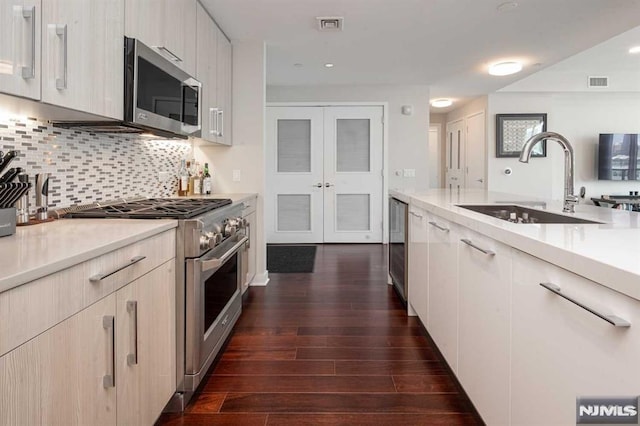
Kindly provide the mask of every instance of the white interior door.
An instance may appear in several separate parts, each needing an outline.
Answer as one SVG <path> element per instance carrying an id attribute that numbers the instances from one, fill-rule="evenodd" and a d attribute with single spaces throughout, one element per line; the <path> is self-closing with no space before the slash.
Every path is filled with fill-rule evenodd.
<path id="1" fill-rule="evenodd" d="M 482 189 L 486 188 L 485 166 L 486 154 L 485 119 L 485 113 L 483 111 L 466 117 L 467 134 L 466 137 L 466 165 L 465 188 L 473 188 Z"/>
<path id="2" fill-rule="evenodd" d="M 324 112 L 325 131 L 324 138 L 324 178 L 325 182 L 324 195 L 324 242 L 382 242 L 382 211 L 383 207 L 382 186 L 383 182 L 382 131 L 383 108 L 371 106 L 369 107 L 325 107 Z"/>
<path id="3" fill-rule="evenodd" d="M 447 123 L 446 154 L 446 187 L 450 189 L 458 189 L 464 187 L 464 155 L 465 149 L 464 145 L 465 141 L 464 136 L 464 120 Z"/>
<path id="4" fill-rule="evenodd" d="M 441 179 L 441 143 L 440 136 L 441 128 L 439 124 L 437 125 L 430 125 L 429 130 L 428 142 L 429 148 L 429 188 L 442 188 Z"/>
<path id="5" fill-rule="evenodd" d="M 382 242 L 383 232 L 383 107 L 355 106 L 337 107 L 268 107 L 266 130 L 266 183 L 265 210 L 267 243 L 375 242 Z"/>
<path id="6" fill-rule="evenodd" d="M 268 243 L 318 243 L 323 241 L 323 194 L 324 190 L 323 169 L 323 112 L 322 108 L 306 107 L 271 107 L 267 109 L 266 132 L 266 159 L 267 189 L 265 199 L 265 225 Z"/>

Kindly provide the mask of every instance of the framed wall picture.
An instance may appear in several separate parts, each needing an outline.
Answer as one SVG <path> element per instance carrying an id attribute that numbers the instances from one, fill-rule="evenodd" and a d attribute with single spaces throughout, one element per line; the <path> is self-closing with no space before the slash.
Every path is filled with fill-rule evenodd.
<path id="1" fill-rule="evenodd" d="M 528 113 L 526 114 L 496 114 L 496 157 L 519 157 L 520 153 L 525 142 L 534 135 L 546 131 L 546 124 L 547 114 L 543 113 Z M 532 157 L 546 157 L 546 141 L 541 141 L 533 148 Z"/>

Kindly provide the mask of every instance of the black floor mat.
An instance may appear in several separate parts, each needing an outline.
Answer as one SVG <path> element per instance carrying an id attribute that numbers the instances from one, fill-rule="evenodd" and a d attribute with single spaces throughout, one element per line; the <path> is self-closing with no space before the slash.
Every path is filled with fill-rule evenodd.
<path id="1" fill-rule="evenodd" d="M 312 245 L 267 245 L 267 270 L 271 273 L 308 273 L 313 272 L 315 260 L 315 256 L 317 247 Z"/>

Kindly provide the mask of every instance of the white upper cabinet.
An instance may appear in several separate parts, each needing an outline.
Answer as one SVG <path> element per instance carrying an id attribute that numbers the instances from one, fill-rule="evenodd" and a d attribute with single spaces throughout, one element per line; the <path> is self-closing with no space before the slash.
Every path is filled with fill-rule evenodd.
<path id="1" fill-rule="evenodd" d="M 208 141 L 231 146 L 231 89 L 232 55 L 231 44 L 203 7 L 198 3 L 197 8 L 197 70 L 196 77 L 202 84 L 202 97 L 201 101 L 202 121 L 202 133 L 201 138 Z"/>
<path id="2" fill-rule="evenodd" d="M 201 138 L 206 140 L 215 142 L 218 136 L 216 131 L 217 119 L 217 85 L 216 81 L 217 35 L 216 26 L 202 6 L 198 2 L 197 7 L 197 34 L 196 43 L 198 55 L 196 60 L 197 64 L 196 78 L 202 83 L 202 96 L 200 102 L 202 106 L 201 111 L 202 133 Z"/>
<path id="3" fill-rule="evenodd" d="M 223 144 L 228 145 L 232 144 L 231 124 L 232 116 L 232 47 L 230 42 L 218 27 L 217 30 L 217 64 L 216 68 L 217 72 L 217 94 L 218 98 L 217 103 L 219 112 L 218 137 L 217 142 Z"/>
<path id="4" fill-rule="evenodd" d="M 96 1 L 74 0 L 42 0 L 42 101 L 47 103 L 116 119 L 123 119 L 123 72 L 124 62 L 123 47 L 124 25 L 124 0 L 102 0 Z"/>
<path id="5" fill-rule="evenodd" d="M 125 35 L 139 40 L 148 46 L 153 48 L 192 76 L 196 73 L 196 0 L 126 0 L 125 7 Z"/>
<path id="6" fill-rule="evenodd" d="M 40 60 L 41 17 L 42 11 L 40 0 L 0 0 L 0 92 L 40 100 L 40 81 L 41 77 Z"/>

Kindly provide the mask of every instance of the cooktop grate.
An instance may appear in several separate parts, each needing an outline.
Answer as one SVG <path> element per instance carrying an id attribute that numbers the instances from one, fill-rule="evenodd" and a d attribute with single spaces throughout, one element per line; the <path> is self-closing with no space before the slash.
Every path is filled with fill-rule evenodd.
<path id="1" fill-rule="evenodd" d="M 232 203 L 231 199 L 199 199 L 187 198 L 183 199 L 177 198 L 153 198 L 149 199 L 128 201 L 107 205 L 94 207 L 75 211 L 69 211 L 63 216 L 69 218 L 117 218 L 140 219 L 158 219 L 162 218 L 183 219 L 189 219 Z"/>

